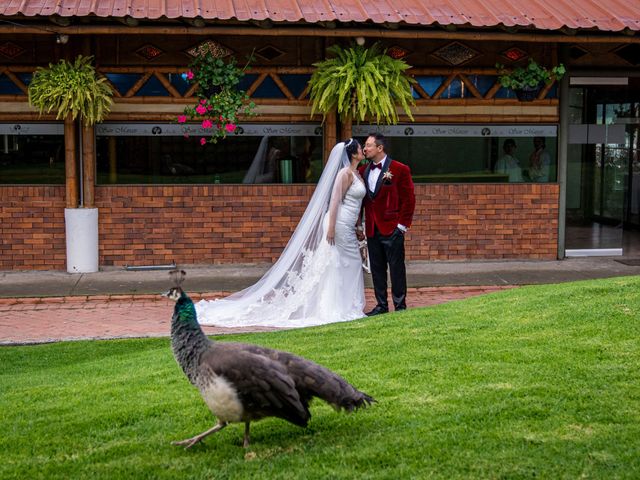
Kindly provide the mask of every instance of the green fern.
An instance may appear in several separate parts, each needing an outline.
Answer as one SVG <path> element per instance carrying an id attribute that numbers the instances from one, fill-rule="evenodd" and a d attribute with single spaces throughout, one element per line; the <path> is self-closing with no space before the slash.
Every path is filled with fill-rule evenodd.
<path id="1" fill-rule="evenodd" d="M 113 92 L 105 77 L 98 77 L 94 68 L 91 64 L 92 57 L 79 55 L 73 63 L 63 60 L 56 64 L 49 64 L 48 68 L 38 67 L 29 86 L 28 97 L 30 105 L 38 109 L 40 114 L 57 111 L 57 119 L 64 119 L 70 114 L 74 120 L 79 116 L 84 122 L 86 126 L 102 121 L 110 111 Z"/>
<path id="2" fill-rule="evenodd" d="M 410 119 L 414 120 L 409 107 L 415 104 L 412 94 L 412 84 L 417 82 L 404 72 L 411 67 L 402 60 L 394 59 L 386 55 L 386 51 L 381 52 L 377 44 L 368 49 L 361 46 L 345 48 L 335 45 L 328 49 L 335 57 L 313 64 L 316 68 L 309 82 L 312 105 L 312 115 L 319 111 L 324 116 L 336 108 L 341 121 L 350 118 L 359 122 L 369 118 L 378 123 L 396 124 L 398 120 L 396 106 L 401 106 Z"/>

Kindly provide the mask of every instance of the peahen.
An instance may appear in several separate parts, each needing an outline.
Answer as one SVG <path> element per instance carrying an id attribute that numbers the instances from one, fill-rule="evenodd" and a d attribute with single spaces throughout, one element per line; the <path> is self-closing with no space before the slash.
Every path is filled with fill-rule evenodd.
<path id="1" fill-rule="evenodd" d="M 165 295 L 176 302 L 171 327 L 171 339 L 174 356 L 191 383 L 198 388 L 205 402 L 218 421 L 212 428 L 191 438 L 173 443 L 189 448 L 209 435 L 222 429 L 232 422 L 245 422 L 244 447 L 249 446 L 250 422 L 271 416 L 281 418 L 304 428 L 310 419 L 309 402 L 314 397 L 319 397 L 329 403 L 337 410 L 344 409 L 347 413 L 376 401 L 372 397 L 356 389 L 341 377 L 320 365 L 290 353 L 242 343 L 219 343 L 211 340 L 204 334 L 197 320 L 194 304 L 180 287 L 185 275 L 185 271 L 172 271 L 175 284 Z"/>

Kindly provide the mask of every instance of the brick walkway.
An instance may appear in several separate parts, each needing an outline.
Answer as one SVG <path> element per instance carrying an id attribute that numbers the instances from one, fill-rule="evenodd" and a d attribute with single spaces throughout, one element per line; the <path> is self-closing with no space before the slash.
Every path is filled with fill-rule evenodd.
<path id="1" fill-rule="evenodd" d="M 95 296 L 32 298 L 0 299 L 0 345 L 25 344 L 72 340 L 102 339 L 141 337 L 160 337 L 169 335 L 173 303 L 160 295 L 106 295 Z M 410 288 L 408 294 L 408 307 L 428 306 L 505 289 L 511 286 L 456 286 L 452 287 L 432 287 Z M 274 330 L 265 327 L 225 328 L 203 326 L 208 335 Z M 212 299 L 224 296 L 228 292 L 212 292 L 204 294 L 191 295 L 194 301 L 204 298 Z M 366 289 L 367 311 L 375 305 L 372 289 Z M 135 307 L 136 315 L 130 315 Z"/>

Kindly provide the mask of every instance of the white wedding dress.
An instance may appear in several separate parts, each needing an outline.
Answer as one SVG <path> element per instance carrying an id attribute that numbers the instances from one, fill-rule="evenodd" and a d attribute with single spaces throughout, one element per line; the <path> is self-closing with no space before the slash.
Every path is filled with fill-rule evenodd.
<path id="1" fill-rule="evenodd" d="M 297 228 L 279 259 L 260 281 L 245 290 L 217 300 L 202 300 L 196 304 L 197 319 L 201 324 L 226 327 L 265 326 L 282 327 L 303 327 L 357 319 L 364 316 L 363 310 L 365 306 L 363 269 L 355 227 L 366 189 L 362 180 L 354 173 L 343 168 L 349 162 L 344 153 L 344 144 L 338 144 L 334 149 L 307 209 Z M 337 208 L 335 231 L 335 245 L 330 245 L 325 238 L 329 219 L 329 201 L 333 192 L 336 201 L 334 184 L 339 173 L 353 175 L 353 179 Z"/>

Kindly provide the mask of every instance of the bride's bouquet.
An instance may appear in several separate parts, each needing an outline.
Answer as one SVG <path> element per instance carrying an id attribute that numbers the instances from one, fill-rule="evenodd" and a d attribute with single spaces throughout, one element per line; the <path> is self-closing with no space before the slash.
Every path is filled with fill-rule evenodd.
<path id="1" fill-rule="evenodd" d="M 366 238 L 359 242 L 359 249 L 362 261 L 362 266 L 365 271 L 370 274 L 371 273 L 367 242 Z"/>

